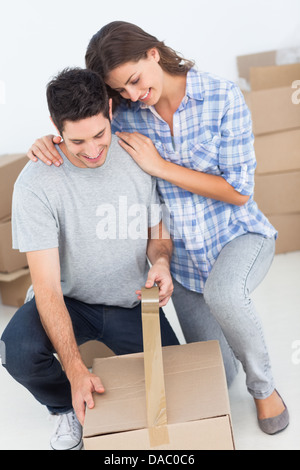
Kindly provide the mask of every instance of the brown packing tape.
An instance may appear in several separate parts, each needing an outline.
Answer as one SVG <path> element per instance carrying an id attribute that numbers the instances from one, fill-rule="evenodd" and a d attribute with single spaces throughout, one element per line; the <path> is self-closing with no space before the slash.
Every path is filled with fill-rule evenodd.
<path id="1" fill-rule="evenodd" d="M 150 289 L 142 288 L 142 315 L 144 354 L 145 381 L 146 389 L 147 423 L 148 424 L 150 445 L 152 447 L 168 444 L 169 440 L 167 421 L 166 402 L 164 376 L 161 341 L 161 336 L 159 316 L 159 291 L 157 286 Z"/>

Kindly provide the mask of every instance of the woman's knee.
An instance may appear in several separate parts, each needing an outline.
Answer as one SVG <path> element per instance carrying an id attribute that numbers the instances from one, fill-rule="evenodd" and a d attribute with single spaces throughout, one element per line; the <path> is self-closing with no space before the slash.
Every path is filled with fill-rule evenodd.
<path id="1" fill-rule="evenodd" d="M 241 307 L 248 303 L 248 296 L 244 285 L 239 281 L 238 283 L 236 279 L 231 279 L 225 278 L 217 280 L 210 277 L 207 281 L 203 293 L 204 299 L 213 314 L 218 317 L 230 316 L 231 312 L 235 311 L 238 305 Z"/>
<path id="2" fill-rule="evenodd" d="M 229 283 L 228 284 L 227 279 L 216 277 L 213 272 L 211 272 L 204 286 L 203 295 L 206 302 L 209 305 L 216 303 L 222 303 L 226 300 L 229 300 L 233 285 Z"/>

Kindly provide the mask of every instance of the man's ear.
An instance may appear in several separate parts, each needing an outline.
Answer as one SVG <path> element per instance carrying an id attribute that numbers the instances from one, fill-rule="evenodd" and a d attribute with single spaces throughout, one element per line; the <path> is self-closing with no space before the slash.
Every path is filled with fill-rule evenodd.
<path id="1" fill-rule="evenodd" d="M 112 120 L 112 98 L 110 98 L 109 101 L 109 115 L 111 122 Z"/>
<path id="2" fill-rule="evenodd" d="M 52 118 L 52 116 L 50 116 L 50 119 L 56 130 L 59 136 L 62 138 L 62 135 L 58 129 Z"/>

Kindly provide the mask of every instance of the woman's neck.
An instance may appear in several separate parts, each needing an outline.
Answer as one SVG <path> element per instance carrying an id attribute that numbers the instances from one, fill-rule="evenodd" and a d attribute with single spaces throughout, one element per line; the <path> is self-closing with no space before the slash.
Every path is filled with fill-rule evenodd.
<path id="1" fill-rule="evenodd" d="M 185 95 L 186 91 L 186 75 L 172 75 L 165 73 L 164 78 L 164 82 L 162 94 L 158 102 L 155 106 L 158 113 L 160 109 L 167 109 L 175 113 Z"/>
<path id="2" fill-rule="evenodd" d="M 170 128 L 171 133 L 173 136 L 173 115 L 177 110 L 185 95 L 186 91 L 186 75 L 182 76 L 177 75 L 177 76 L 165 74 L 164 85 L 162 94 L 158 102 L 156 103 L 155 108 L 158 113 L 168 124 Z"/>

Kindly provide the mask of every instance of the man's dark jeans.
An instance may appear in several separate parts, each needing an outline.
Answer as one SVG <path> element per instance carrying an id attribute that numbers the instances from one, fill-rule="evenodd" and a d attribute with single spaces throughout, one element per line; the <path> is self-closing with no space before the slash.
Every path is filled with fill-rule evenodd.
<path id="1" fill-rule="evenodd" d="M 54 355 L 55 351 L 41 323 L 34 298 L 18 310 L 3 333 L 2 337 L 6 350 L 6 361 L 4 365 L 13 378 L 28 389 L 40 403 L 47 406 L 51 413 L 64 413 L 72 410 L 72 401 L 70 384 L 59 362 Z M 78 346 L 90 340 L 99 340 L 109 347 L 117 355 L 129 354 L 143 351 L 143 346 L 141 312 L 141 304 L 131 309 L 101 305 L 91 305 L 66 297 L 65 302 L 71 318 Z M 163 346 L 180 344 L 162 310 L 160 308 L 160 318 L 162 341 Z"/>

